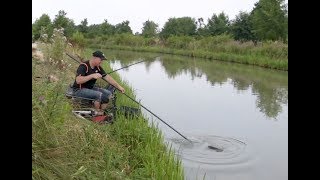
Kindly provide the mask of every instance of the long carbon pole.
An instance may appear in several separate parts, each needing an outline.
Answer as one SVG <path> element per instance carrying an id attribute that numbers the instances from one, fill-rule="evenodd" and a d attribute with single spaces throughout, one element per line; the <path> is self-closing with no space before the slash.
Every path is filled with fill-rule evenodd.
<path id="1" fill-rule="evenodd" d="M 76 62 L 80 64 L 81 62 L 74 58 L 73 56 L 66 52 L 66 56 L 67 55 L 72 59 L 76 61 Z"/>
<path id="2" fill-rule="evenodd" d="M 120 68 L 107 73 L 108 74 L 110 74 L 116 71 L 129 67 L 133 65 L 135 65 L 139 63 L 146 61 L 144 60 L 137 62 L 133 64 Z"/>
<path id="3" fill-rule="evenodd" d="M 112 71 L 105 74 L 102 74 L 102 76 L 105 76 L 106 74 L 110 74 L 119 70 L 130 67 L 130 66 L 138 64 L 145 61 L 146 60 L 142 60 L 142 61 L 137 62 L 133 64 L 126 66 L 123 67 Z M 68 53 L 66 53 L 69 57 L 76 61 L 76 62 L 80 63 L 82 62 L 80 62 L 73 57 L 73 56 Z"/>
<path id="4" fill-rule="evenodd" d="M 153 115 L 169 127 L 185 139 L 191 142 L 190 140 L 185 137 L 185 136 L 180 133 L 175 129 L 163 120 L 158 116 L 152 112 L 147 108 L 135 100 L 126 94 L 124 92 L 123 94 L 133 101 L 138 104 L 143 108 Z"/>
<path id="5" fill-rule="evenodd" d="M 191 142 L 190 140 L 180 133 L 175 129 L 167 123 L 154 113 L 152 112 L 147 108 L 140 103 L 135 100 L 129 96 L 127 94 L 123 93 L 124 95 L 139 105 L 153 115 L 169 127 L 185 139 L 189 141 L 190 142 Z M 78 61 L 70 55 L 67 53 L 66 53 L 67 55 L 79 63 L 81 62 Z M 106 80 L 102 78 L 103 80 L 107 82 Z M 116 87 L 114 87 L 118 90 L 120 90 Z M 136 62 L 135 64 L 137 64 Z M 122 67 L 121 69 L 123 69 Z M 113 70 L 112 72 L 114 72 Z"/>

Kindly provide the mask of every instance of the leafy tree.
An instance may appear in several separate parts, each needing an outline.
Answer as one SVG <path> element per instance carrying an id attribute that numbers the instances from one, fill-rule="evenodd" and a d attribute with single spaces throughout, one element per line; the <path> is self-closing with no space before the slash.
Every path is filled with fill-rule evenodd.
<path id="1" fill-rule="evenodd" d="M 236 16 L 235 20 L 232 21 L 231 26 L 231 31 L 234 38 L 236 40 L 244 41 L 255 40 L 256 38 L 253 33 L 252 30 L 252 24 L 250 20 L 250 16 L 248 13 L 239 11 L 241 12 Z"/>
<path id="2" fill-rule="evenodd" d="M 205 29 L 206 25 L 205 26 L 203 18 L 198 18 L 196 22 L 197 28 L 197 35 L 202 36 L 206 36 L 208 35 L 208 31 Z"/>
<path id="3" fill-rule="evenodd" d="M 115 26 L 112 25 L 108 23 L 108 22 L 105 18 L 104 22 L 100 25 L 101 34 L 104 35 L 111 35 L 115 34 L 116 29 Z"/>
<path id="4" fill-rule="evenodd" d="M 149 20 L 147 21 L 144 23 L 143 22 L 142 35 L 145 37 L 154 37 L 157 35 L 158 29 L 157 31 L 158 27 L 158 24 L 154 23 L 156 22 L 150 21 Z"/>
<path id="5" fill-rule="evenodd" d="M 164 27 L 160 33 L 160 35 L 161 37 L 166 39 L 167 38 L 170 36 L 191 36 L 196 34 L 196 29 L 197 27 L 194 19 L 190 17 L 183 17 L 181 18 L 169 18 L 169 20 L 165 23 Z"/>
<path id="6" fill-rule="evenodd" d="M 132 31 L 130 26 L 129 25 L 130 22 L 127 20 L 128 21 L 124 21 L 121 23 L 116 25 L 115 27 L 115 31 L 117 34 L 128 33 L 132 34 Z"/>
<path id="7" fill-rule="evenodd" d="M 51 21 L 50 17 L 46 14 L 44 14 L 32 24 L 32 30 L 33 40 L 36 40 L 40 38 L 41 33 L 43 33 L 47 34 L 48 37 L 51 37 L 53 32 L 52 24 Z"/>
<path id="8" fill-rule="evenodd" d="M 99 24 L 95 24 L 88 26 L 88 33 L 86 34 L 85 35 L 86 38 L 93 38 L 101 34 L 101 29 Z"/>
<path id="9" fill-rule="evenodd" d="M 197 28 L 197 29 L 205 27 L 204 26 L 204 22 L 203 18 L 198 18 L 196 22 Z"/>
<path id="10" fill-rule="evenodd" d="M 79 31 L 79 32 L 84 33 L 88 33 L 88 22 L 86 17 L 85 19 L 81 21 L 80 25 L 77 26 L 79 27 L 77 27 Z"/>
<path id="11" fill-rule="evenodd" d="M 208 23 L 206 27 L 207 30 L 209 34 L 215 36 L 215 35 L 219 35 L 224 33 L 228 33 L 230 29 L 229 26 L 229 19 L 227 15 L 223 12 L 218 15 L 218 17 L 215 13 L 209 20 L 208 18 Z"/>
<path id="12" fill-rule="evenodd" d="M 71 37 L 75 30 L 75 26 L 74 21 L 66 17 L 66 12 L 62 10 L 60 10 L 53 21 L 53 27 L 56 28 L 61 29 L 59 28 L 64 28 L 64 35 L 67 37 Z"/>
<path id="13" fill-rule="evenodd" d="M 288 22 L 286 5 L 284 4 L 284 0 L 258 0 L 260 1 L 255 4 L 254 10 L 253 8 L 252 14 L 253 32 L 255 33 L 259 40 L 286 40 L 287 36 L 288 26 Z"/>

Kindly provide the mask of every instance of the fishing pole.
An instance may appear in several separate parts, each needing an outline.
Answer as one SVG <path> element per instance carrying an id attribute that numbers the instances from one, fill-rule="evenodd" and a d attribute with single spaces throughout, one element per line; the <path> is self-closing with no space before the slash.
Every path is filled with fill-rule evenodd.
<path id="1" fill-rule="evenodd" d="M 167 123 L 158 116 L 152 112 L 147 108 L 135 100 L 129 96 L 127 94 L 123 93 L 124 95 L 139 105 L 150 113 L 156 117 L 165 124 L 181 136 L 185 139 L 189 141 L 190 142 L 191 142 L 190 140 L 185 137 L 185 136 L 180 133 Z"/>
<path id="2" fill-rule="evenodd" d="M 123 67 L 113 71 L 106 73 L 109 74 L 110 74 L 116 71 L 126 68 L 131 66 L 145 61 L 146 60 L 142 60 L 142 61 L 137 62 L 133 64 Z"/>
<path id="3" fill-rule="evenodd" d="M 193 142 L 187 138 L 171 126 L 167 123 L 154 113 L 140 103 L 138 102 L 137 101 L 126 94 L 125 93 L 121 93 L 123 94 L 130 99 L 139 105 L 153 115 L 173 130 L 185 139 L 187 140 L 191 143 Z M 220 148 L 219 148 L 209 145 L 208 148 L 214 150 L 218 152 L 222 152 L 224 150 Z M 78 61 L 70 55 L 67 53 L 66 53 L 67 55 L 79 63 L 81 62 Z M 127 66 L 119 69 L 118 70 L 134 65 L 134 64 Z M 143 61 L 141 61 L 137 63 L 134 63 L 137 64 L 141 62 Z M 117 70 L 113 71 L 110 73 L 117 71 Z M 106 80 L 102 78 L 103 80 L 107 82 Z M 118 91 L 119 89 L 115 87 Z"/>
<path id="4" fill-rule="evenodd" d="M 130 99 L 139 105 L 153 115 L 169 127 L 185 139 L 189 141 L 190 142 L 192 141 L 190 140 L 180 133 L 175 129 L 163 120 L 158 116 L 152 112 L 147 108 L 140 103 L 135 100 L 126 94 L 125 93 L 121 93 L 123 94 Z M 73 57 L 67 53 L 66 54 L 77 62 L 80 63 L 80 62 Z M 106 80 L 102 78 L 103 80 L 107 82 Z M 115 88 L 118 90 L 119 90 L 116 86 Z M 114 72 L 116 71 L 111 71 Z M 135 64 L 137 64 L 136 62 Z M 132 65 L 134 65 L 133 63 Z M 128 65 L 127 67 L 129 67 Z M 123 69 L 122 67 L 121 69 Z M 120 70 L 119 68 L 118 70 Z"/>
<path id="5" fill-rule="evenodd" d="M 66 56 L 67 55 L 72 59 L 76 61 L 76 62 L 80 64 L 81 62 L 74 58 L 73 56 L 66 52 Z"/>
<path id="6" fill-rule="evenodd" d="M 138 104 L 150 113 L 156 117 L 160 120 L 165 124 L 175 131 L 176 132 L 185 139 L 189 141 L 190 142 L 192 142 L 180 133 L 167 123 L 155 114 L 152 112 L 147 108 L 129 96 L 127 94 L 123 93 L 123 94 L 133 101 Z M 222 152 L 224 150 L 220 148 L 219 148 L 209 145 L 208 148 L 214 150 L 218 152 Z M 96 100 L 94 99 L 81 97 L 68 95 L 69 97 L 82 98 L 80 99 L 91 100 Z M 90 112 L 92 113 L 91 110 Z"/>
<path id="7" fill-rule="evenodd" d="M 130 67 L 130 66 L 138 64 L 145 61 L 146 60 L 142 60 L 142 61 L 137 62 L 133 64 L 126 66 L 123 67 L 112 71 L 105 74 L 102 74 L 102 77 L 107 76 L 105 75 L 110 74 L 119 70 Z M 68 53 L 66 53 L 69 57 L 76 61 L 76 62 L 80 63 L 82 62 L 80 62 L 73 57 L 73 56 Z"/>

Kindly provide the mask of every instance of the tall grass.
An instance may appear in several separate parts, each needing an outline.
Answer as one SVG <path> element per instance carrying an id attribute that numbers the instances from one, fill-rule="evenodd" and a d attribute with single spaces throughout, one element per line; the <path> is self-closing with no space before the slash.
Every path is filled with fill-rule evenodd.
<path id="1" fill-rule="evenodd" d="M 139 117 L 135 119 L 127 119 L 123 114 L 119 113 L 114 124 L 110 125 L 101 125 L 95 124 L 90 121 L 77 118 L 71 114 L 72 106 L 68 99 L 65 98 L 64 93 L 69 83 L 73 82 L 75 72 L 77 65 L 73 65 L 71 60 L 63 55 L 61 60 L 59 55 L 65 51 L 75 51 L 66 46 L 61 49 L 56 46 L 57 40 L 50 44 L 43 44 L 42 49 L 44 50 L 46 59 L 45 62 L 39 62 L 32 58 L 32 179 L 184 179 L 183 171 L 180 160 L 174 155 L 174 151 L 163 141 L 163 136 L 158 128 L 152 123 L 149 125 L 148 121 L 143 117 Z M 118 100 L 117 106 L 135 104 L 121 94 L 117 94 Z M 62 67 L 57 63 L 52 62 L 47 58 L 59 59 L 66 64 L 71 64 Z M 122 83 L 126 89 L 126 93 L 134 97 L 132 90 L 124 83 Z M 52 81 L 48 78 L 51 74 L 57 77 L 59 81 Z M 120 78 L 115 74 L 112 76 L 120 82 Z M 57 54 L 49 52 L 59 52 Z"/>

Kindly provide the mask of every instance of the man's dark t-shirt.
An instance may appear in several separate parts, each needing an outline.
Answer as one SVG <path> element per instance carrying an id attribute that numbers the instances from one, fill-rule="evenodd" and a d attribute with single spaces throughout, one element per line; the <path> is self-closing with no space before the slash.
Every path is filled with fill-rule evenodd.
<path id="1" fill-rule="evenodd" d="M 80 75 L 82 76 L 86 76 L 91 74 L 98 73 L 103 74 L 101 75 L 106 74 L 104 70 L 103 70 L 101 66 L 97 67 L 94 67 L 94 69 L 91 68 L 89 62 L 90 61 L 85 61 L 84 64 L 80 64 L 77 70 L 77 72 L 76 77 Z M 86 88 L 91 89 L 93 88 L 96 81 L 94 78 L 82 84 L 77 84 L 76 81 L 74 81 L 73 88 Z"/>

